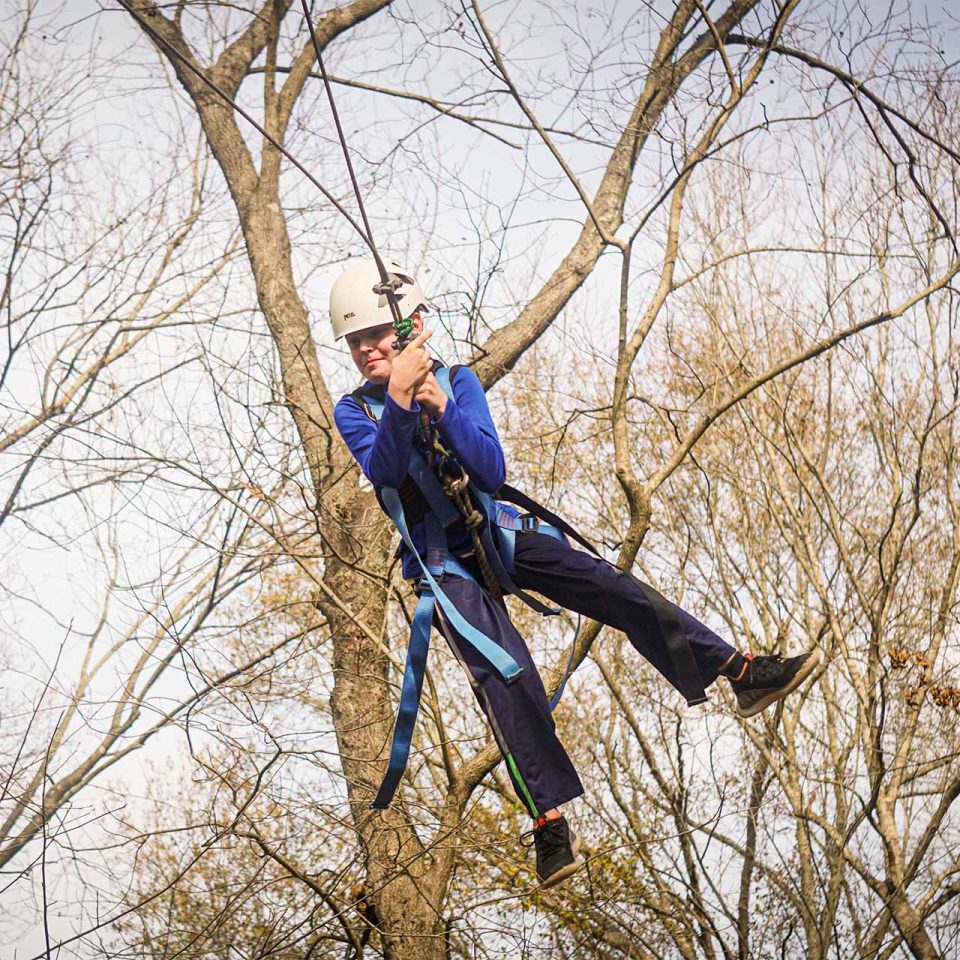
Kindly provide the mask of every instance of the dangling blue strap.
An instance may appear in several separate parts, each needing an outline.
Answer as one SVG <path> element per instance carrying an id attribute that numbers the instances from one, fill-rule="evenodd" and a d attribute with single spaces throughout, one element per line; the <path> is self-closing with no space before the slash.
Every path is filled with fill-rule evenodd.
<path id="1" fill-rule="evenodd" d="M 384 809 L 389 806 L 401 779 L 407 764 L 420 701 L 436 599 L 431 591 L 427 590 L 421 595 L 414 615 L 407 652 L 399 705 L 395 723 L 388 768 L 371 807 L 375 809 Z"/>
<path id="2" fill-rule="evenodd" d="M 445 536 L 438 520 L 429 514 L 424 517 L 427 534 L 428 554 L 426 563 L 413 544 L 404 516 L 398 492 L 395 488 L 382 488 L 382 501 L 405 542 L 420 564 L 424 577 L 421 582 L 423 591 L 415 612 L 407 654 L 399 706 L 393 734 L 388 769 L 371 807 L 384 810 L 391 802 L 407 764 L 420 701 L 435 605 L 439 604 L 449 622 L 465 641 L 471 644 L 500 674 L 507 683 L 517 681 L 523 670 L 506 651 L 466 621 L 440 588 L 436 577 L 447 571 L 473 580 L 467 570 L 447 554 Z"/>

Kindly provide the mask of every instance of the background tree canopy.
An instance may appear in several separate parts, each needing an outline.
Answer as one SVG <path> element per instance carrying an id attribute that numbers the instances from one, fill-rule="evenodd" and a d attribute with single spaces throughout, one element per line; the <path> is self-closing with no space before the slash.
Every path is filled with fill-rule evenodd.
<path id="1" fill-rule="evenodd" d="M 197 74 L 233 97 L 350 210 L 355 207 L 299 2 L 15 0 L 0 17 L 0 394 L 2 626 L 0 648 L 0 940 L 17 956 L 338 958 L 926 958 L 955 956 L 960 938 L 957 719 L 960 709 L 957 271 L 960 104 L 957 19 L 949 5 L 738 0 L 583 4 L 369 1 L 310 5 L 379 247 L 411 268 L 441 306 L 431 344 L 445 362 L 471 363 L 488 390 L 515 484 L 549 505 L 737 645 L 767 654 L 822 650 L 823 668 L 807 693 L 749 722 L 736 718 L 726 689 L 692 710 L 614 633 L 584 623 L 573 651 L 579 667 L 555 716 L 589 791 L 573 812 L 585 836 L 588 867 L 557 891 L 536 892 L 532 860 L 516 840 L 525 823 L 457 662 L 435 643 L 411 765 L 393 809 L 368 809 L 386 760 L 412 602 L 394 560 L 394 535 L 333 427 L 332 406 L 358 375 L 331 337 L 325 303 L 332 278 L 365 246 L 343 217 Z M 550 685 L 558 682 L 577 626 L 513 611 Z"/>

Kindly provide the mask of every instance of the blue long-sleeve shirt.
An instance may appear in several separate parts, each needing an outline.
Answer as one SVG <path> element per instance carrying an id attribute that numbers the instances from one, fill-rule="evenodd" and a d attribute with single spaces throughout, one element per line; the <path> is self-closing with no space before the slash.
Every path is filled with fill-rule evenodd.
<path id="1" fill-rule="evenodd" d="M 334 413 L 337 428 L 365 475 L 377 489 L 384 486 L 401 488 L 407 478 L 407 467 L 411 446 L 418 446 L 419 405 L 414 401 L 410 410 L 406 410 L 394 401 L 383 385 L 374 385 L 367 381 L 362 392 L 383 401 L 384 407 L 379 425 L 370 418 L 354 395 L 345 395 L 338 401 Z M 505 482 L 505 464 L 504 455 L 482 386 L 474 373 L 467 366 L 452 367 L 451 378 L 453 397 L 448 400 L 442 417 L 433 421 L 442 443 L 451 451 L 479 489 L 493 495 Z M 448 546 L 452 554 L 463 556 L 472 550 L 471 537 L 461 521 L 448 528 Z M 406 547 L 401 546 L 403 577 L 410 578 L 422 575 L 417 561 Z M 426 557 L 426 538 L 423 522 L 416 522 L 411 529 L 411 536 L 421 556 Z M 515 508 L 504 505 L 509 512 L 516 514 Z"/>

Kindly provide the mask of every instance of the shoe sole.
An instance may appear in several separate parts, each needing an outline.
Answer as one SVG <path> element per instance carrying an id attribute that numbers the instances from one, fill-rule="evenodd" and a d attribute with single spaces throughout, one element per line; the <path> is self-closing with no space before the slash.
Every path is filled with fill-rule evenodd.
<path id="1" fill-rule="evenodd" d="M 548 878 L 540 883 L 540 889 L 547 889 L 556 885 L 564 881 L 580 869 L 585 863 L 585 858 L 580 856 L 581 842 L 579 835 L 575 835 L 571 845 L 571 851 L 574 857 L 573 862 L 562 868 L 556 871 Z"/>
<path id="2" fill-rule="evenodd" d="M 814 650 L 787 687 L 772 691 L 763 697 L 750 707 L 745 709 L 738 708 L 739 715 L 744 718 L 753 717 L 774 703 L 785 697 L 797 689 L 806 679 L 821 660 L 821 656 L 819 650 Z"/>

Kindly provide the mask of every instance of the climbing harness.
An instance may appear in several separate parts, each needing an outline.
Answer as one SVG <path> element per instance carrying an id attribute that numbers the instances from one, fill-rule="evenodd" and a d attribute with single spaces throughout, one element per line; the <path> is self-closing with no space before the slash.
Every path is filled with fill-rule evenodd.
<path id="1" fill-rule="evenodd" d="M 448 624 L 488 662 L 508 685 L 521 677 L 522 667 L 496 642 L 467 622 L 440 586 L 445 574 L 452 574 L 476 582 L 474 575 L 449 551 L 446 530 L 463 519 L 475 544 L 474 558 L 482 568 L 480 554 L 485 555 L 501 604 L 503 592 L 513 594 L 543 615 L 559 615 L 560 610 L 542 603 L 515 585 L 512 567 L 513 539 L 520 529 L 533 529 L 562 540 L 561 530 L 533 519 L 515 518 L 471 482 L 467 474 L 438 443 L 445 462 L 433 465 L 428 458 L 439 451 L 411 449 L 407 474 L 427 506 L 422 516 L 427 542 L 426 558 L 421 555 L 413 541 L 405 514 L 403 493 L 396 488 L 378 487 L 377 495 L 423 574 L 416 588 L 420 597 L 413 618 L 387 772 L 372 804 L 373 809 L 386 809 L 395 793 L 407 763 L 420 700 L 431 629 L 437 606 Z M 454 504 L 438 474 L 444 476 L 444 467 L 459 471 L 454 480 L 460 497 L 474 497 L 480 509 L 474 509 L 470 500 L 461 499 L 461 510 Z M 360 391 L 358 397 L 377 424 L 383 413 L 383 400 Z M 449 397 L 453 397 L 450 368 L 441 367 L 433 372 L 440 386 Z M 510 543 L 508 551 L 510 571 L 503 562 L 494 541 L 494 530 Z M 461 514 L 464 502 L 470 513 L 466 517 Z M 551 707 L 558 702 L 566 677 Z"/>
<path id="2" fill-rule="evenodd" d="M 477 582 L 475 577 L 448 549 L 447 532 L 456 522 L 469 519 L 451 503 L 441 480 L 444 466 L 430 461 L 431 451 L 412 449 L 408 463 L 408 481 L 403 489 L 379 487 L 376 494 L 423 574 L 416 588 L 419 598 L 413 621 L 388 769 L 372 806 L 379 810 L 389 805 L 405 769 L 418 710 L 432 624 L 437 606 L 450 627 L 487 659 L 504 681 L 510 684 L 520 676 L 520 667 L 491 639 L 466 622 L 442 590 L 443 575 L 450 573 Z M 479 518 L 470 536 L 476 535 L 502 594 L 512 594 L 543 615 L 556 615 L 560 610 L 542 603 L 517 586 L 514 559 L 517 533 L 533 530 L 562 541 L 571 538 L 600 558 L 597 548 L 560 517 L 508 484 L 501 487 L 495 498 L 472 484 L 460 465 L 448 455 L 447 467 L 461 471 L 465 488 L 477 505 L 474 512 Z M 652 606 L 681 689 L 690 706 L 706 700 L 703 683 L 678 618 L 677 609 L 652 587 L 623 570 L 641 588 Z M 383 413 L 384 400 L 363 387 L 352 394 L 378 425 Z M 560 700 L 573 667 L 576 651 L 575 637 L 559 688 L 549 703 L 552 711 Z M 438 367 L 433 374 L 448 397 L 453 397 L 451 379 L 457 368 Z M 410 534 L 410 525 L 423 522 L 426 536 L 426 558 L 419 553 Z M 517 516 L 506 509 L 501 501 L 511 503 L 525 512 Z"/>
<path id="3" fill-rule="evenodd" d="M 476 580 L 471 572 L 447 549 L 446 529 L 462 520 L 473 541 L 473 553 L 488 592 L 502 605 L 504 593 L 514 595 L 545 616 L 561 612 L 540 602 L 517 587 L 513 560 L 517 533 L 532 529 L 560 540 L 573 539 L 599 557 L 598 550 L 560 517 L 506 484 L 496 495 L 526 512 L 518 517 L 471 482 L 468 474 L 443 447 L 426 410 L 421 413 L 422 452 L 412 449 L 408 469 L 409 479 L 426 506 L 422 516 L 427 540 L 426 559 L 416 550 L 407 521 L 402 493 L 396 488 L 381 487 L 376 494 L 420 567 L 419 599 L 413 620 L 388 770 L 372 806 L 381 809 L 390 803 L 405 769 L 419 705 L 432 623 L 438 606 L 446 624 L 475 648 L 508 684 L 517 680 L 523 671 L 516 661 L 491 639 L 468 623 L 440 587 L 445 573 Z M 379 277 L 370 290 L 387 302 L 396 336 L 395 349 L 402 349 L 413 337 L 412 319 L 401 312 L 399 290 L 411 280 L 399 271 L 389 272 L 376 247 L 306 0 L 301 3 L 363 225 L 276 139 L 186 55 L 163 36 L 129 0 L 117 0 L 159 48 L 224 101 L 311 182 L 359 234 L 371 252 Z M 706 701 L 702 682 L 675 608 L 654 589 L 625 571 L 644 592 L 653 607 L 681 689 L 690 705 Z M 573 666 L 576 647 L 575 638 L 561 684 L 551 703 L 552 710 L 560 699 Z M 383 401 L 365 395 L 359 399 L 378 423 L 383 410 Z M 443 366 L 434 373 L 444 392 L 452 398 L 451 371 Z"/>

